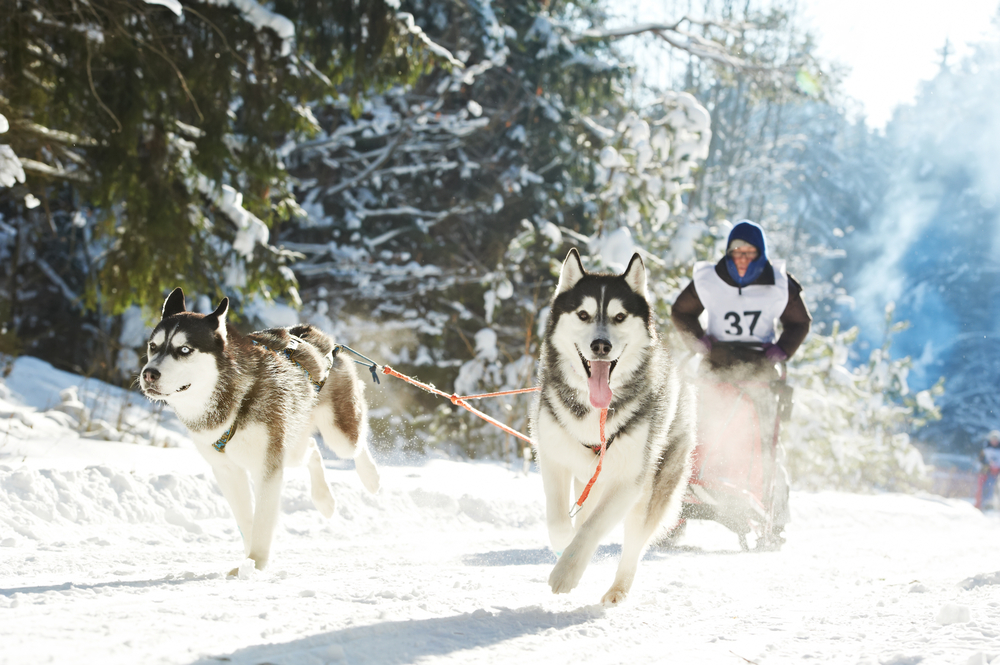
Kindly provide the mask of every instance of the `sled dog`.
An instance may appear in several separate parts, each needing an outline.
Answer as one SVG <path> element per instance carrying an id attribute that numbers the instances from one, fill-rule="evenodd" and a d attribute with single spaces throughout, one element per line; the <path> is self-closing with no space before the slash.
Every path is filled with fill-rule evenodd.
<path id="1" fill-rule="evenodd" d="M 183 291 L 178 287 L 164 301 L 161 320 L 148 339 L 148 361 L 140 373 L 140 388 L 147 398 L 168 404 L 190 432 L 197 449 L 209 462 L 243 537 L 245 554 L 260 570 L 266 566 L 278 518 L 284 467 L 304 465 L 308 466 L 313 504 L 327 519 L 333 515 L 335 502 L 325 478 L 321 456 L 312 434 L 318 429 L 329 447 L 339 456 L 353 458 L 364 486 L 373 494 L 379 490 L 379 474 L 366 445 L 366 409 L 361 384 L 350 362 L 336 354 L 332 339 L 310 325 L 264 330 L 244 336 L 227 323 L 228 298 L 224 298 L 214 313 L 203 315 L 186 311 Z"/>
<path id="2" fill-rule="evenodd" d="M 576 249 L 571 249 L 564 261 L 544 333 L 539 368 L 540 390 L 531 410 L 530 429 L 543 482 L 549 539 L 559 558 L 548 580 L 554 593 L 567 593 L 577 586 L 601 539 L 624 519 L 624 542 L 615 580 L 601 600 L 606 605 L 615 605 L 625 600 L 633 582 L 639 560 L 648 544 L 662 527 L 671 528 L 677 521 L 691 468 L 690 456 L 695 442 L 694 399 L 687 384 L 682 384 L 666 350 L 658 339 L 647 294 L 646 272 L 640 256 L 635 253 L 623 275 L 586 273 Z M 599 419 L 602 408 L 608 408 L 606 431 L 607 446 L 601 472 L 579 513 L 572 519 L 569 512 L 596 469 L 600 447 Z"/>

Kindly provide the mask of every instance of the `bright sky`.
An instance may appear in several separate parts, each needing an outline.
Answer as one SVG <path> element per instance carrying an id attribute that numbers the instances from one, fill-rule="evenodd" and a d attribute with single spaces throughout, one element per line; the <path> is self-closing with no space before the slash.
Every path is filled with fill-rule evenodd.
<path id="1" fill-rule="evenodd" d="M 851 70 L 844 82 L 845 92 L 863 105 L 869 126 L 883 128 L 897 105 L 913 101 L 920 81 L 933 77 L 941 64 L 941 50 L 947 38 L 955 55 L 948 58 L 952 63 L 968 51 L 968 44 L 977 42 L 996 29 L 993 23 L 1000 0 L 798 0 L 799 25 L 811 31 L 816 37 L 821 58 L 839 60 Z M 620 5 L 623 24 L 670 20 L 685 12 L 698 17 L 697 0 L 631 0 Z M 651 76 L 669 76 L 669 72 L 659 60 L 648 63 Z"/>
<path id="2" fill-rule="evenodd" d="M 940 51 L 947 38 L 959 55 L 967 52 L 968 44 L 979 41 L 994 29 L 992 19 L 996 14 L 1000 0 L 800 0 L 800 9 L 806 19 L 804 23 L 816 35 L 820 56 L 841 61 L 853 70 L 844 81 L 846 93 L 863 103 L 870 127 L 884 127 L 896 105 L 913 101 L 920 81 L 935 76 L 941 61 Z"/>

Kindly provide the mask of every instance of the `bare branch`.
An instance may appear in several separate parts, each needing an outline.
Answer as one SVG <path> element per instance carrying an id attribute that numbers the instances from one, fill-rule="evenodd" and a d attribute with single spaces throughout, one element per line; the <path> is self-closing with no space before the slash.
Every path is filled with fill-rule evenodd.
<path id="1" fill-rule="evenodd" d="M 396 148 L 402 140 L 410 132 L 402 131 L 383 150 L 381 156 L 355 177 L 344 181 L 326 190 L 325 195 L 327 196 L 335 194 L 356 184 L 362 181 L 383 164 L 391 157 Z"/>
<path id="2" fill-rule="evenodd" d="M 243 65 L 247 67 L 247 61 L 243 58 L 230 46 L 226 37 L 222 30 L 211 21 L 203 14 L 189 6 L 183 6 L 182 9 L 196 16 L 210 26 L 213 30 L 221 39 L 225 48 Z"/>
<path id="3" fill-rule="evenodd" d="M 79 295 L 72 291 L 66 283 L 52 267 L 47 261 L 40 257 L 36 257 L 35 262 L 42 271 L 62 293 L 64 298 L 75 308 L 79 306 L 81 300 Z"/>
<path id="4" fill-rule="evenodd" d="M 595 40 L 618 39 L 623 37 L 632 36 L 648 32 L 669 31 L 678 31 L 680 22 L 672 24 L 656 23 L 650 23 L 620 28 L 606 29 L 601 30 L 591 29 L 570 37 L 570 41 L 574 44 L 589 40 Z"/>
<path id="5" fill-rule="evenodd" d="M 687 42 L 683 42 L 679 40 L 673 35 L 660 31 L 654 31 L 654 34 L 665 41 L 672 46 L 696 56 L 717 61 L 738 68 L 746 68 L 748 63 L 741 59 L 731 55 L 722 48 L 718 46 L 714 48 L 710 47 L 711 42 L 704 44 L 695 43 L 689 38 Z"/>
<path id="6" fill-rule="evenodd" d="M 103 101 L 97 91 L 94 82 L 91 63 L 92 57 L 92 53 L 89 40 L 85 40 L 87 52 L 86 68 L 90 89 L 94 97 L 103 110 L 114 120 L 118 128 L 118 132 L 124 131 L 121 123 L 112 111 Z"/>
<path id="7" fill-rule="evenodd" d="M 680 29 L 681 24 L 685 23 L 714 26 L 731 33 L 743 26 L 731 26 L 713 22 L 698 21 L 685 17 L 674 23 L 649 23 L 604 30 L 591 29 L 570 37 L 570 41 L 575 44 L 590 40 L 614 40 L 647 33 L 651 33 L 664 40 L 673 47 L 687 52 L 699 57 L 714 60 L 738 68 L 745 68 L 749 63 L 729 53 L 722 44 Z"/>

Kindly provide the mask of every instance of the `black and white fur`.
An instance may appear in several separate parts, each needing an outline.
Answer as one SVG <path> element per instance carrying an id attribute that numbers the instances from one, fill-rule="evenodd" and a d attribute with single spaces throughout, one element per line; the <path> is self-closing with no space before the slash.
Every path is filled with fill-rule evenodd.
<path id="1" fill-rule="evenodd" d="M 676 523 L 690 472 L 690 457 L 695 441 L 694 401 L 689 387 L 682 384 L 670 358 L 658 339 L 647 294 L 646 272 L 640 256 L 635 253 L 623 275 L 587 274 L 575 248 L 565 258 L 543 338 L 540 362 L 540 391 L 532 410 L 530 426 L 545 493 L 548 530 L 552 548 L 560 557 L 548 580 L 554 593 L 567 593 L 576 587 L 601 540 L 618 524 L 624 520 L 624 544 L 614 583 L 601 599 L 606 606 L 623 602 L 632 585 L 640 557 L 661 527 L 670 528 Z M 601 473 L 576 518 L 570 518 L 570 510 L 594 473 L 598 461 L 593 446 L 599 446 L 599 408 L 593 407 L 589 381 L 593 361 L 610 361 L 609 383 L 612 392 L 605 432 L 612 444 L 607 448 Z"/>
<path id="2" fill-rule="evenodd" d="M 353 458 L 364 486 L 374 494 L 379 489 L 379 474 L 366 445 L 366 406 L 361 383 L 351 362 L 333 353 L 334 343 L 327 335 L 309 325 L 260 331 L 244 336 L 227 323 L 228 299 L 223 299 L 214 313 L 203 315 L 186 311 L 183 291 L 178 287 L 167 298 L 162 309 L 162 319 L 149 337 L 148 360 L 140 375 L 140 387 L 146 398 L 167 403 L 187 427 L 196 446 L 210 464 L 221 489 L 232 510 L 243 537 L 245 553 L 260 570 L 267 564 L 278 518 L 284 467 L 307 465 L 314 505 L 327 519 L 333 515 L 335 505 L 313 434 L 318 429 L 337 456 Z M 236 423 L 236 429 L 221 453 L 213 445 Z M 319 392 L 311 381 L 325 383 Z"/>

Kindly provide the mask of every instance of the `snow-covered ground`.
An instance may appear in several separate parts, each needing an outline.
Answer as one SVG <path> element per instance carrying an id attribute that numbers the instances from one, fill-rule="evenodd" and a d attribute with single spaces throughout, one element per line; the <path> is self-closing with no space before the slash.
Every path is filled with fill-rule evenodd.
<path id="1" fill-rule="evenodd" d="M 649 552 L 626 605 L 608 610 L 597 604 L 613 577 L 620 541 L 616 532 L 600 550 L 577 590 L 555 597 L 545 583 L 555 559 L 546 544 L 540 476 L 495 464 L 432 459 L 420 464 L 383 464 L 383 488 L 377 497 L 366 494 L 348 463 L 330 459 L 326 471 L 339 505 L 332 521 L 324 520 L 310 504 L 304 473 L 290 473 L 270 568 L 232 579 L 223 575 L 243 558 L 239 534 L 208 468 L 170 416 L 155 414 L 133 396 L 126 406 L 122 392 L 54 370 L 38 360 L 23 358 L 0 384 L 0 663 L 219 663 L 271 664 L 379 663 L 772 663 L 967 664 L 1000 663 L 1000 515 L 979 513 L 968 502 L 925 495 L 817 493 L 793 492 L 788 542 L 779 553 L 740 554 L 735 536 L 716 524 L 693 522 L 676 548 Z M 132 443 L 153 437 L 159 446 Z"/>

